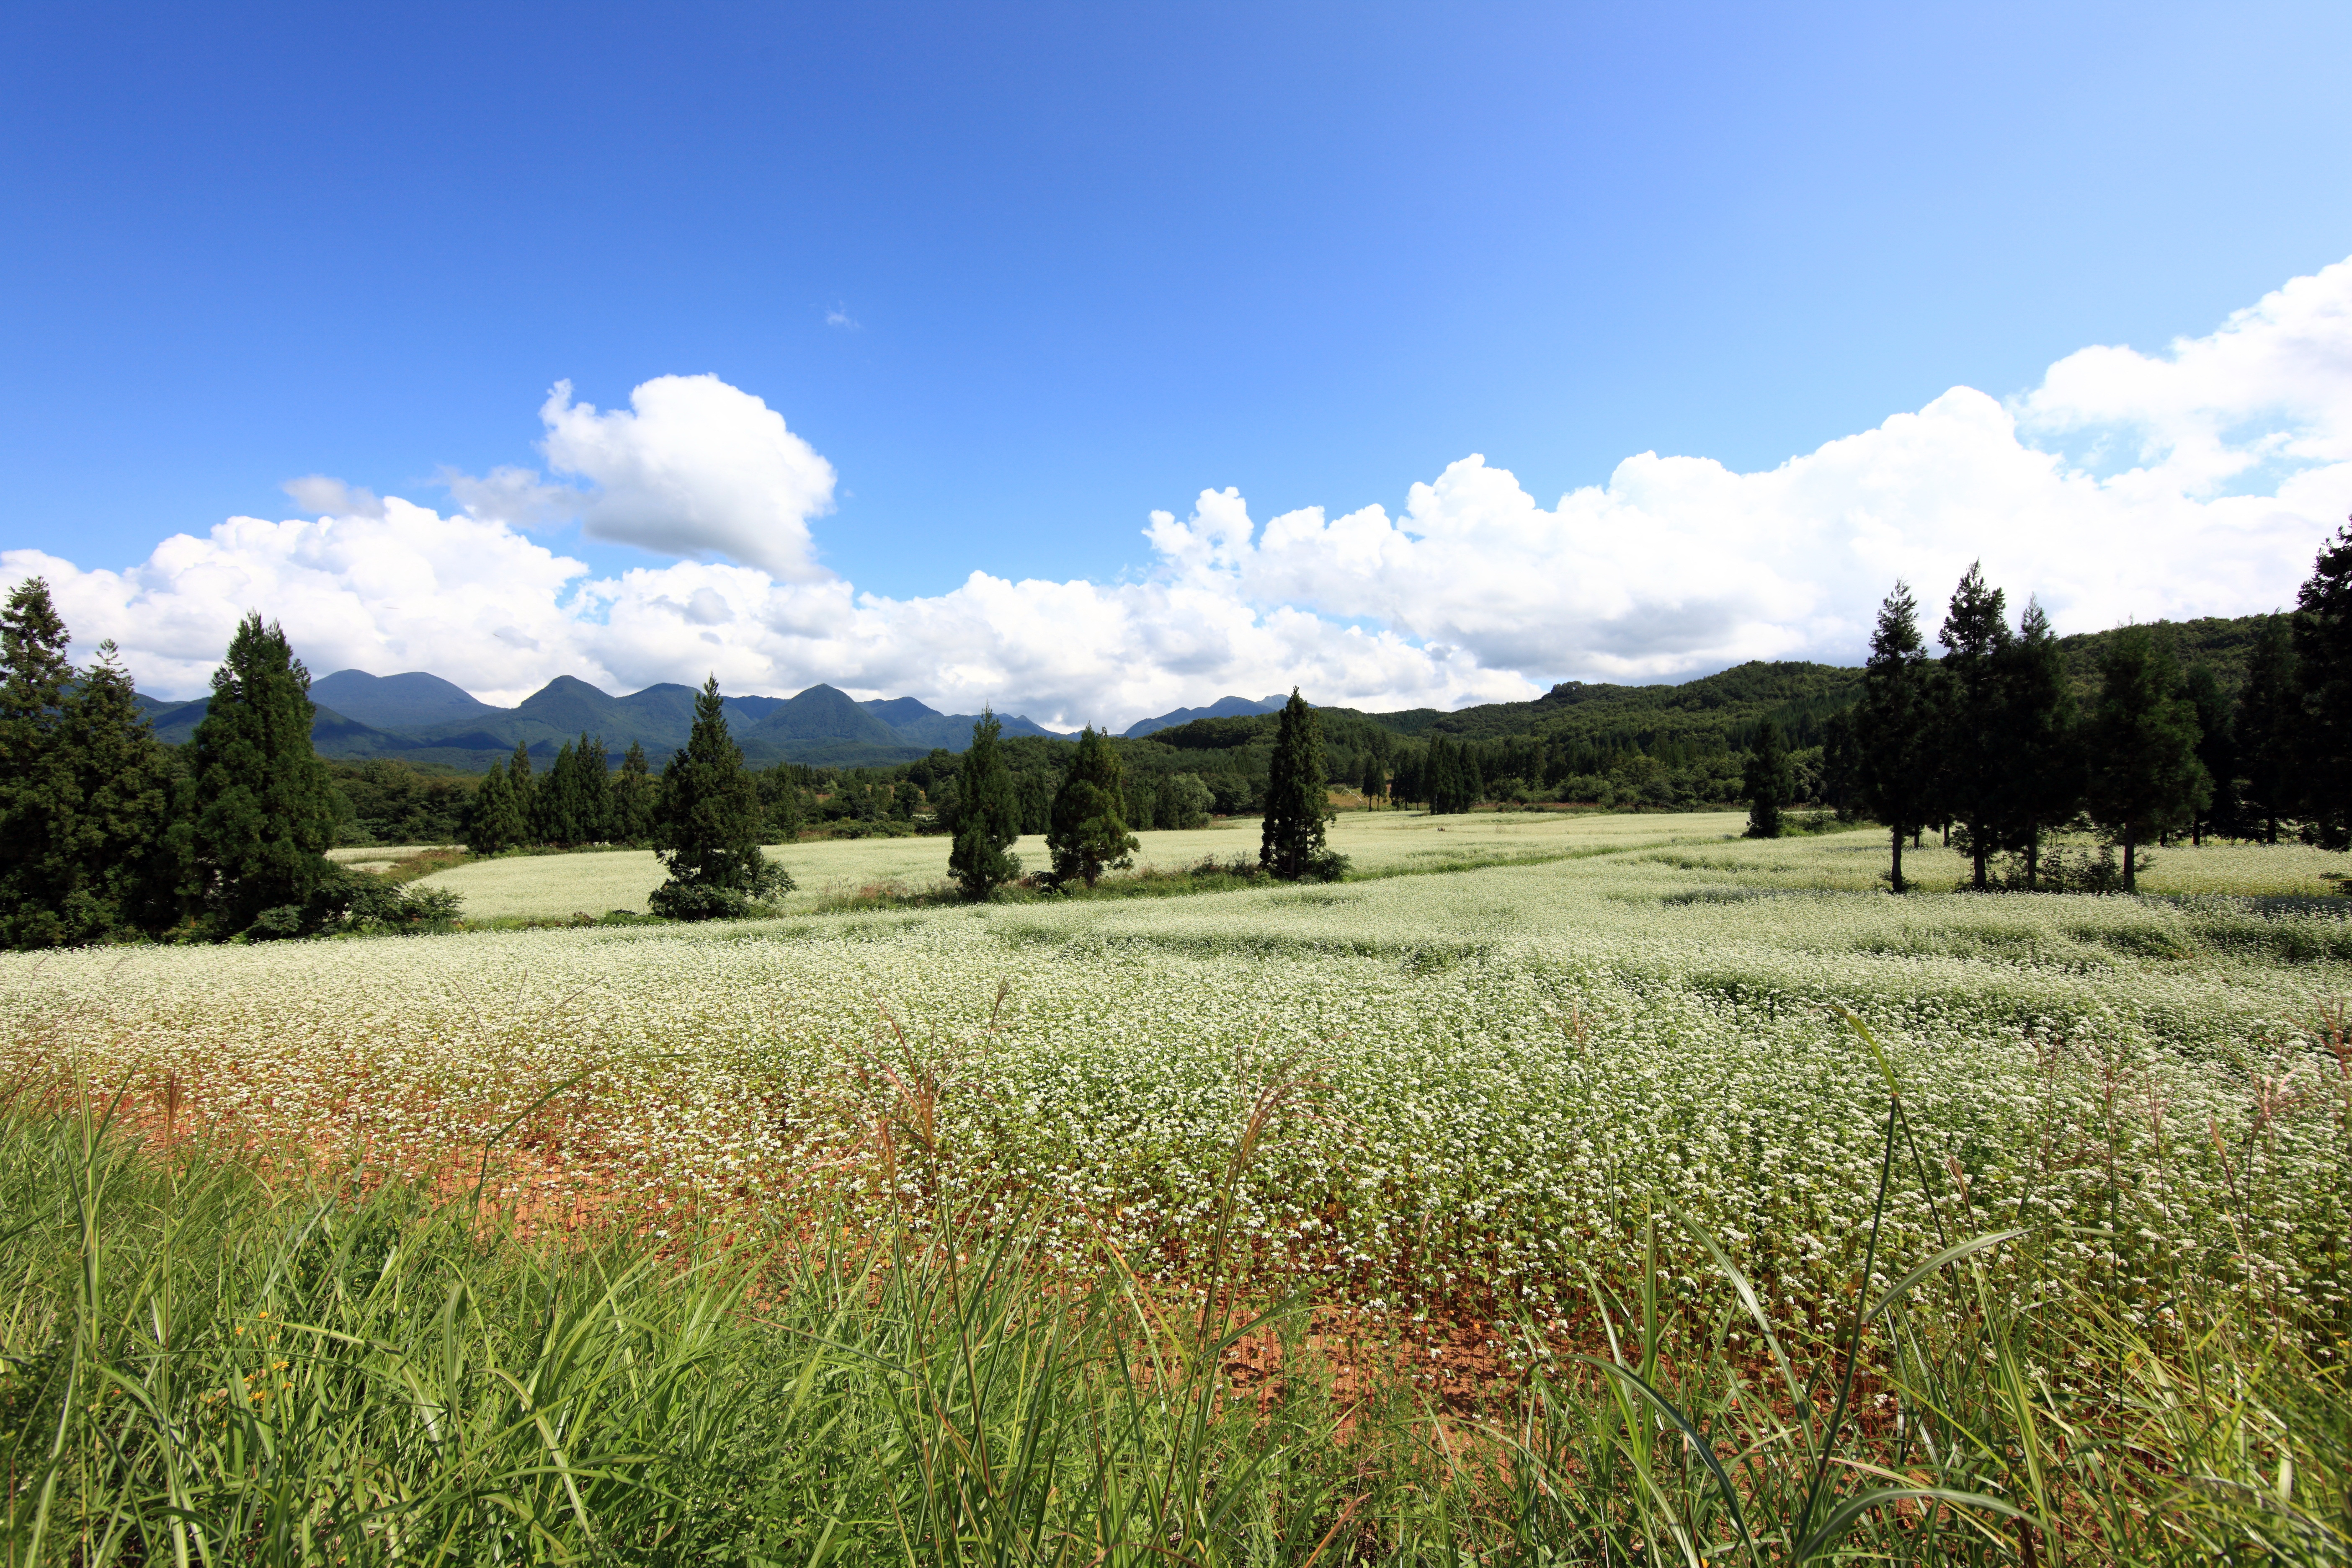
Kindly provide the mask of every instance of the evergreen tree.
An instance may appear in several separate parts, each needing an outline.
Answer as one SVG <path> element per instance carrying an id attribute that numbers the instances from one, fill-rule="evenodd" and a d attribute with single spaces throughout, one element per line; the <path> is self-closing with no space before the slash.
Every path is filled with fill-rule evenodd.
<path id="1" fill-rule="evenodd" d="M 1486 797 L 1487 791 L 1482 768 L 1475 749 L 1470 742 L 1465 742 L 1457 749 L 1455 760 L 1458 813 L 1467 813 Z"/>
<path id="2" fill-rule="evenodd" d="M 2009 755 L 2008 775 L 2000 795 L 2000 838 L 2004 847 L 2025 853 L 2029 891 L 2038 887 L 2040 848 L 2045 836 L 2073 820 L 2083 805 L 2084 774 L 2075 702 L 2054 632 L 2037 600 L 2029 600 L 2019 630 L 2004 655 L 2005 745 Z"/>
<path id="3" fill-rule="evenodd" d="M 1120 814 L 1123 768 L 1107 736 L 1089 727 L 1083 729 L 1060 787 L 1054 796 L 1046 839 L 1056 883 L 1080 879 L 1093 887 L 1106 868 L 1127 868 L 1139 842 L 1129 834 Z"/>
<path id="4" fill-rule="evenodd" d="M 781 762 L 761 776 L 760 786 L 771 842 L 787 844 L 796 841 L 806 822 L 807 804 L 801 782 L 807 770 L 794 764 Z"/>
<path id="5" fill-rule="evenodd" d="M 2314 574 L 2299 588 L 2292 641 L 2303 699 L 2295 766 L 2295 793 L 2307 836 L 2329 849 L 2352 848 L 2352 526 L 2340 530 L 2319 552 Z"/>
<path id="6" fill-rule="evenodd" d="M 674 754 L 663 773 L 656 807 L 654 844 L 671 878 L 649 900 L 656 912 L 684 920 L 747 914 L 755 900 L 794 886 L 787 873 L 766 860 L 762 848 L 762 816 L 756 780 L 744 767 L 741 751 L 730 737 L 714 674 L 698 695 L 693 726 L 686 747 Z"/>
<path id="7" fill-rule="evenodd" d="M 323 852 L 333 843 L 340 802 L 331 774 L 311 746 L 310 731 L 315 710 L 308 696 L 310 676 L 276 622 L 265 626 L 257 612 L 242 621 L 214 679 L 209 707 L 187 745 L 191 794 L 190 852 L 195 891 L 211 913 L 215 931 L 223 937 L 257 928 L 262 934 L 290 934 L 301 927 L 303 908 L 334 876 Z"/>
<path id="8" fill-rule="evenodd" d="M 101 643 L 97 661 L 82 671 L 62 713 L 61 738 L 79 802 L 68 885 L 60 903 L 69 941 L 89 941 L 163 931 L 177 919 L 179 868 L 167 842 L 180 778 L 169 750 L 154 738 L 114 642 Z"/>
<path id="9" fill-rule="evenodd" d="M 529 830 L 510 783 L 505 762 L 494 762 L 473 795 L 467 812 L 466 846 L 476 855 L 493 856 L 515 847 L 526 841 Z"/>
<path id="10" fill-rule="evenodd" d="M 152 737 L 111 643 L 102 644 L 98 663 L 78 676 L 65 658 L 69 638 L 43 580 L 20 584 L 0 613 L 0 946 L 37 947 L 101 941 L 172 923 L 175 878 L 163 848 L 173 775 L 167 752 Z"/>
<path id="11" fill-rule="evenodd" d="M 956 792 L 957 816 L 949 864 L 951 874 L 968 899 L 985 900 L 998 888 L 1020 876 L 1020 858 L 1010 849 L 1020 836 L 1020 806 L 1013 783 L 1000 749 L 1001 724 L 986 706 L 961 762 Z"/>
<path id="12" fill-rule="evenodd" d="M 1405 747 L 1400 749 L 1395 760 L 1390 784 L 1390 795 L 1392 803 L 1402 805 L 1418 801 L 1425 803 L 1426 749 Z"/>
<path id="13" fill-rule="evenodd" d="M 1261 866 L 1276 878 L 1287 880 L 1323 875 L 1327 863 L 1326 826 L 1329 812 L 1326 758 L 1319 721 L 1295 687 L 1280 715 L 1270 763 L 1266 807 L 1262 826 Z"/>
<path id="14" fill-rule="evenodd" d="M 32 578 L 16 586 L 0 615 L 0 940 L 12 947 L 48 946 L 68 941 L 55 892 L 70 860 L 79 804 L 72 768 L 60 742 L 64 705 L 73 673 L 66 651 L 70 639 L 43 579 Z"/>
<path id="15" fill-rule="evenodd" d="M 520 740 L 508 763 L 508 782 L 518 816 L 524 827 L 518 843 L 536 840 L 538 822 L 538 789 L 533 777 L 533 765 L 527 744 Z"/>
<path id="16" fill-rule="evenodd" d="M 1956 590 L 1938 637 L 1948 650 L 1943 664 L 1941 723 L 1937 742 L 1941 810 L 1960 824 L 1972 863 L 1971 886 L 1980 891 L 1988 887 L 1988 860 L 1995 846 L 1995 828 L 2012 774 L 2014 762 L 2008 744 L 2009 634 L 2002 591 L 1986 585 L 1979 564 L 1972 563 Z"/>
<path id="17" fill-rule="evenodd" d="M 1903 839 L 1921 830 L 1933 814 L 1937 773 L 1933 746 L 1936 707 L 1933 678 L 1916 624 L 1916 603 L 1907 586 L 1899 582 L 1882 605 L 1864 670 L 1862 695 L 1854 710 L 1855 792 L 1863 810 L 1889 829 L 1892 852 L 1890 888 L 1898 894 L 1907 889 L 1902 868 Z"/>
<path id="18" fill-rule="evenodd" d="M 1024 835 L 1044 835 L 1051 830 L 1055 787 L 1050 775 L 1038 772 L 1027 772 L 1017 774 L 1022 828 Z"/>
<path id="19" fill-rule="evenodd" d="M 2201 661 L 2189 671 L 2183 689 L 2200 732 L 2196 752 L 2211 785 L 2209 802 L 2193 815 L 2189 826 L 2193 843 L 2201 845 L 2207 833 L 2235 835 L 2241 815 L 2236 784 L 2239 769 L 2231 727 L 2231 709 L 2210 666 Z"/>
<path id="20" fill-rule="evenodd" d="M 571 796 L 574 792 L 573 752 L 570 741 L 562 742 L 545 779 L 538 782 L 532 792 L 530 817 L 531 838 L 539 844 L 567 847 L 579 841 L 572 836 L 573 810 Z"/>
<path id="21" fill-rule="evenodd" d="M 1745 836 L 1751 838 L 1778 838 L 1785 831 L 1784 810 L 1794 791 L 1791 764 L 1777 724 L 1768 717 L 1761 721 L 1744 770 L 1743 790 L 1749 805 L 1749 821 Z"/>
<path id="22" fill-rule="evenodd" d="M 2295 754 L 2299 712 L 2294 653 L 2286 618 L 2273 615 L 2263 621 L 2250 654 L 2231 726 L 2242 782 L 2240 807 L 2246 831 L 2267 844 L 2277 844 L 2280 821 L 2295 810 Z"/>
<path id="23" fill-rule="evenodd" d="M 1433 737 L 1429 744 L 1423 788 L 1427 794 L 1430 815 L 1453 815 L 1467 809 L 1464 800 L 1465 792 L 1459 758 L 1455 747 L 1442 737 Z"/>
<path id="24" fill-rule="evenodd" d="M 651 841 L 656 789 L 643 745 L 633 740 L 623 758 L 617 776 L 611 781 L 610 841 L 620 844 L 641 845 Z"/>
<path id="25" fill-rule="evenodd" d="M 1388 782 L 1383 756 L 1375 752 L 1369 756 L 1363 765 L 1362 788 L 1369 808 L 1377 809 L 1388 792 Z"/>
<path id="26" fill-rule="evenodd" d="M 2199 738 L 2193 710 L 2180 690 L 2180 679 L 2169 643 L 2158 641 L 2144 626 L 2120 629 L 2099 659 L 2102 688 L 2090 726 L 2088 799 L 2093 820 L 2123 847 L 2124 890 L 2136 891 L 2136 853 L 2142 842 L 2184 826 L 2210 797 L 2210 783 L 2196 753 Z"/>

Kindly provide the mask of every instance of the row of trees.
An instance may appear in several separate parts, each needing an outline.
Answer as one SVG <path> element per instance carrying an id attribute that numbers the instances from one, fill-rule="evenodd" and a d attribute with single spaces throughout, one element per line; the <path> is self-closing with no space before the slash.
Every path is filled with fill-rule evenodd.
<path id="1" fill-rule="evenodd" d="M 658 793 L 642 745 L 633 741 L 615 775 L 603 737 L 582 734 L 577 743 L 563 742 L 545 780 L 535 780 L 529 749 L 520 743 L 509 762 L 493 763 L 474 793 L 467 820 L 466 843 L 477 854 L 494 854 L 531 843 L 568 847 L 597 843 L 645 845 L 655 837 Z"/>
<path id="2" fill-rule="evenodd" d="M 1890 829 L 1892 888 L 1904 890 L 1903 846 L 1934 826 L 1970 858 L 1972 887 L 1992 886 L 1996 855 L 2014 855 L 2024 889 L 2043 886 L 2042 849 L 2054 832 L 2093 826 L 2122 851 L 2122 886 L 2134 889 L 2141 847 L 2174 836 L 2215 833 L 2275 843 L 2284 824 L 2326 847 L 2346 848 L 2352 831 L 2352 528 L 2326 546 L 2292 616 L 2272 617 L 2262 627 L 2233 703 L 2208 667 L 2183 672 L 2170 640 L 2141 626 L 2125 626 L 2101 647 L 2091 702 L 2079 703 L 2046 616 L 2032 600 L 2012 630 L 2002 595 L 1973 565 L 1956 589 L 1937 634 L 1942 658 L 1928 656 L 1911 590 L 1899 583 L 1880 607 L 1859 702 L 1831 727 L 1825 768 L 1852 807 Z M 1777 832 L 1777 804 L 1786 784 L 1771 776 L 1760 745 L 1750 762 L 1751 832 Z"/>
<path id="3" fill-rule="evenodd" d="M 1094 885 L 1107 869 L 1128 868 L 1139 845 L 1128 818 L 1130 788 L 1118 751 L 1105 733 L 1089 726 L 1081 731 L 1053 797 L 1045 835 L 1053 883 Z M 1337 877 L 1344 863 L 1328 849 L 1328 785 L 1320 726 L 1313 710 L 1295 689 L 1281 713 L 1271 760 L 1259 859 L 1265 873 L 1285 880 Z M 1012 848 L 1024 831 L 1019 795 L 1005 759 L 1000 723 L 990 711 L 982 713 L 955 782 L 950 872 L 966 896 L 981 900 L 1022 875 L 1021 858 Z M 1190 819 L 1167 826 L 1195 826 L 1206 820 L 1207 792 L 1194 777 L 1181 805 Z"/>
<path id="4" fill-rule="evenodd" d="M 155 740 L 112 643 L 102 644 L 93 663 L 77 669 L 68 657 L 70 638 L 43 580 L 19 583 L 0 612 L 0 942 L 20 949 L 170 935 L 182 940 L 281 935 L 355 923 L 415 927 L 446 924 L 457 907 L 452 895 L 406 891 L 335 867 L 327 858 L 344 805 L 311 744 L 308 677 L 278 627 L 250 615 L 240 624 L 213 679 L 208 710 L 186 745 L 174 751 Z"/>

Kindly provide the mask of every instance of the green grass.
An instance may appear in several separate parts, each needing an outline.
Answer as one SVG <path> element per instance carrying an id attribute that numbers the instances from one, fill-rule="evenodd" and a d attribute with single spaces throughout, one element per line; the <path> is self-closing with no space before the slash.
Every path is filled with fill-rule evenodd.
<path id="1" fill-rule="evenodd" d="M 1231 1156 L 1217 1241 L 1186 1299 L 1148 1289 L 1112 1250 L 1073 1258 L 1015 1212 L 963 1215 L 915 1202 L 876 1240 L 811 1214 L 786 1235 L 650 1240 L 622 1232 L 533 1242 L 464 1188 L 437 1202 L 399 1182 L 366 1193 L 188 1146 L 141 1144 L 92 1113 L 0 1118 L 0 1189 L 11 1260 L 0 1309 L 7 1563 L 1421 1563 L 2342 1562 L 2348 1409 L 2340 1373 L 2305 1362 L 2250 1289 L 2183 1292 L 2157 1329 L 2013 1310 L 1983 1265 L 2021 1233 L 1997 1229 L 1919 1151 L 1888 1079 L 1876 1202 L 1860 1271 L 1817 1332 L 1773 1309 L 1706 1235 L 1653 1214 L 1591 1278 L 1580 1337 L 1528 1317 L 1503 1328 L 1528 1351 L 1529 1374 L 1473 1410 L 1447 1410 L 1421 1393 L 1395 1343 L 1355 1353 L 1377 1373 L 1341 1400 L 1329 1342 L 1293 1303 L 1246 1301 L 1224 1268 L 1233 1189 L 1275 1107 L 1264 1100 Z M 1947 1245 L 1896 1280 L 1874 1272 L 1888 1187 L 1915 1180 L 1935 1205 Z M 918 1187 L 930 1161 L 919 1085 L 882 1138 Z M 1677 1305 L 1670 1253 L 1696 1246 L 1713 1263 L 1706 1289 Z M 2088 1389 L 2048 1370 L 2087 1354 L 2101 1374 Z M 1247 1386 L 1236 1376 L 1244 1346 L 1276 1376 Z"/>

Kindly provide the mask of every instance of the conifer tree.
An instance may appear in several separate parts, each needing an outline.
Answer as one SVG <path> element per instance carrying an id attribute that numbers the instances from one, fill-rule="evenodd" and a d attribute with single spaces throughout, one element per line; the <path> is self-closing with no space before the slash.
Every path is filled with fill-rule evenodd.
<path id="1" fill-rule="evenodd" d="M 508 782 L 518 816 L 524 827 L 518 843 L 536 840 L 538 821 L 538 789 L 533 775 L 532 761 L 526 742 L 519 741 L 509 763 Z"/>
<path id="2" fill-rule="evenodd" d="M 967 898 L 981 900 L 1020 875 L 1020 858 L 1010 849 L 1020 836 L 1020 805 L 1012 776 L 1004 763 L 999 743 L 1002 726 L 986 705 L 961 764 L 956 797 L 956 819 L 949 868 Z"/>
<path id="3" fill-rule="evenodd" d="M 1467 813 L 1486 796 L 1486 788 L 1482 768 L 1473 745 L 1465 741 L 1457 750 L 1455 759 L 1457 795 L 1457 813 Z"/>
<path id="4" fill-rule="evenodd" d="M 671 878 L 648 900 L 655 912 L 681 920 L 745 915 L 755 900 L 793 887 L 789 874 L 766 860 L 762 848 L 762 816 L 756 781 L 744 766 L 741 751 L 730 737 L 714 674 L 697 696 L 694 723 L 686 747 L 674 753 L 663 773 L 656 807 L 654 844 Z"/>
<path id="5" fill-rule="evenodd" d="M 1780 837 L 1785 831 L 1784 810 L 1793 793 L 1793 770 L 1778 725 L 1769 717 L 1761 721 L 1744 770 L 1743 790 L 1750 807 L 1746 837 L 1766 839 Z"/>
<path id="6" fill-rule="evenodd" d="M 2193 712 L 2200 735 L 2195 752 L 2210 783 L 2210 799 L 2190 817 L 2191 843 L 2201 845 L 2207 834 L 2235 834 L 2240 813 L 2236 783 L 2239 772 L 2229 703 L 2210 664 L 2201 661 L 2189 669 L 2184 684 L 2184 694 Z"/>
<path id="7" fill-rule="evenodd" d="M 2005 745 L 2010 764 L 2000 798 L 2000 838 L 2004 847 L 2024 852 L 2029 891 L 2038 887 L 2040 852 L 2044 837 L 2074 819 L 2084 805 L 2084 774 L 2075 702 L 2054 632 L 2037 601 L 2030 598 L 2017 635 L 2004 655 Z"/>
<path id="8" fill-rule="evenodd" d="M 569 740 L 561 743 L 545 779 L 537 782 L 532 793 L 530 818 L 531 838 L 540 844 L 568 847 L 579 841 L 572 835 L 572 795 L 575 787 L 572 747 Z"/>
<path id="9" fill-rule="evenodd" d="M 1854 710 L 1855 793 L 1862 808 L 1889 830 L 1892 852 L 1890 887 L 1896 894 L 1906 890 L 1902 867 L 1903 839 L 1921 829 L 1933 814 L 1936 780 L 1933 730 L 1936 712 L 1933 678 L 1917 626 L 1916 598 L 1899 580 L 1881 606 L 1864 671 L 1862 695 Z"/>
<path id="10" fill-rule="evenodd" d="M 2293 626 L 2294 651 L 2303 700 L 2294 766 L 2298 805 L 2308 837 L 2330 850 L 2352 847 L 2352 527 L 2346 527 L 2321 548 L 2313 576 L 2300 587 Z"/>
<path id="11" fill-rule="evenodd" d="M 257 927 L 266 934 L 290 934 L 300 927 L 302 908 L 333 876 L 323 852 L 332 845 L 339 811 L 332 778 L 311 747 L 310 731 L 315 710 L 308 696 L 310 676 L 276 622 L 265 626 L 257 612 L 242 621 L 214 679 L 209 706 L 187 746 L 193 815 L 190 847 L 196 893 L 210 911 L 216 933 L 226 937 Z"/>
<path id="12" fill-rule="evenodd" d="M 1083 729 L 1062 783 L 1053 800 L 1046 840 L 1056 883 L 1080 879 L 1092 888 L 1106 868 L 1125 868 L 1132 864 L 1132 853 L 1140 843 L 1129 833 L 1121 814 L 1123 768 L 1107 736 L 1088 726 Z"/>
<path id="13" fill-rule="evenodd" d="M 529 831 L 513 792 L 504 760 L 493 763 L 473 794 L 467 814 L 466 840 L 467 847 L 478 856 L 494 856 L 524 843 Z"/>
<path id="14" fill-rule="evenodd" d="M 1392 803 L 1402 806 L 1418 801 L 1425 802 L 1426 754 L 1423 748 L 1401 747 L 1395 759 L 1390 784 L 1390 794 Z"/>
<path id="15" fill-rule="evenodd" d="M 1938 637 L 1948 651 L 1942 664 L 1940 732 L 1936 739 L 1941 774 L 1940 807 L 1960 825 L 1972 864 L 1971 887 L 1984 891 L 2005 793 L 2012 776 L 2013 760 L 2007 743 L 2009 649 L 2011 639 L 2006 622 L 2004 594 L 1986 584 L 1979 563 L 1972 563 L 1956 590 Z"/>
<path id="16" fill-rule="evenodd" d="M 16 585 L 0 614 L 0 938 L 12 947 L 49 946 L 66 940 L 52 891 L 70 857 L 79 804 L 70 764 L 63 753 L 60 732 L 66 697 L 73 673 L 66 653 L 70 636 L 55 610 L 46 581 L 35 577 Z"/>
<path id="17" fill-rule="evenodd" d="M 2119 629 L 2100 658 L 2102 687 L 2087 736 L 2089 762 L 2088 800 L 2093 819 L 2123 847 L 2124 890 L 2136 892 L 2136 855 L 2143 842 L 2184 826 L 2210 796 L 2210 783 L 2195 752 L 2199 738 L 2193 710 L 2180 690 L 2180 679 L 2169 643 L 2157 640 L 2146 626 L 2133 626 Z"/>
<path id="18" fill-rule="evenodd" d="M 176 884 L 164 846 L 173 773 L 166 752 L 154 741 L 110 641 L 89 669 L 77 674 L 65 658 L 70 637 L 55 610 L 45 581 L 37 578 L 19 584 L 0 614 L 0 946 L 37 947 L 100 941 L 171 924 Z"/>
<path id="19" fill-rule="evenodd" d="M 1295 687 L 1280 715 L 1270 763 L 1266 806 L 1262 825 L 1261 866 L 1274 877 L 1288 881 L 1322 874 L 1329 855 L 1326 846 L 1327 821 L 1330 815 L 1325 750 L 1318 719 Z"/>
<path id="20" fill-rule="evenodd" d="M 612 782 L 611 841 L 621 844 L 643 845 L 651 839 L 656 793 L 647 759 L 641 743 L 633 740 L 624 757 L 616 778 Z"/>
<path id="21" fill-rule="evenodd" d="M 2285 616 L 2265 617 L 2250 654 L 2231 728 L 2238 749 L 2242 786 L 2240 807 L 2247 831 L 2266 844 L 2277 844 L 2280 822 L 2295 809 L 2294 758 L 2299 714 L 2294 652 Z"/>
<path id="22" fill-rule="evenodd" d="M 68 941 L 96 941 L 139 932 L 160 933 L 178 917 L 178 866 L 169 851 L 169 833 L 180 778 L 168 749 L 156 740 L 113 641 L 100 643 L 98 660 L 81 671 L 62 713 L 61 738 L 65 757 L 74 772 L 78 808 L 69 873 L 60 903 Z"/>
<path id="23" fill-rule="evenodd" d="M 1467 809 L 1462 801 L 1465 793 L 1459 756 L 1454 746 L 1442 737 L 1433 737 L 1428 749 L 1424 784 L 1431 815 L 1453 815 Z"/>
<path id="24" fill-rule="evenodd" d="M 1388 792 L 1388 779 L 1385 767 L 1385 759 L 1376 752 L 1370 755 L 1363 765 L 1362 792 L 1366 797 L 1368 808 L 1377 810 Z"/>

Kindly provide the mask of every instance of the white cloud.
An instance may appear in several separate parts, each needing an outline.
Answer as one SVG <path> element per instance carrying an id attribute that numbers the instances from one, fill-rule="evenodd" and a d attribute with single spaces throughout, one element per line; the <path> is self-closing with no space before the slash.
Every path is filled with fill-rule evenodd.
<path id="1" fill-rule="evenodd" d="M 559 385 L 543 408 L 550 468 L 596 487 L 577 491 L 515 468 L 451 483 L 467 513 L 449 517 L 315 477 L 288 486 L 318 521 L 229 520 L 202 540 L 177 535 L 129 572 L 88 571 L 33 551 L 0 554 L 6 579 L 46 574 L 82 648 L 112 636 L 151 689 L 194 695 L 247 606 L 282 619 L 313 670 L 432 668 L 493 701 L 512 701 L 561 673 L 618 690 L 716 673 L 729 690 L 788 692 L 823 679 L 863 696 L 911 694 L 952 711 L 988 702 L 1050 723 L 1124 722 L 1178 705 L 1302 686 L 1314 700 L 1379 708 L 1528 697 L 1555 679 L 1664 679 L 1756 658 L 1856 658 L 1877 601 L 1898 574 L 1913 581 L 1931 612 L 1973 558 L 2019 603 L 2036 593 L 2064 631 L 2143 619 L 2267 610 L 2289 601 L 2320 540 L 2352 507 L 2352 261 L 2296 280 L 2210 333 L 2154 354 L 2086 348 L 2009 404 L 1966 387 L 1760 473 L 1737 473 L 1709 459 L 1644 453 L 1548 509 L 1476 455 L 1412 488 L 1400 512 L 1297 510 L 1255 524 L 1237 491 L 1203 490 L 1187 519 L 1156 511 L 1146 530 L 1156 568 L 1139 583 L 1011 581 L 977 571 L 944 595 L 899 600 L 862 594 L 815 566 L 807 521 L 830 507 L 834 470 L 759 400 L 707 376 L 647 382 L 626 410 L 599 414 Z M 600 578 L 520 531 L 576 511 L 593 532 L 695 558 Z"/>
<path id="2" fill-rule="evenodd" d="M 633 390 L 630 409 L 599 412 L 593 405 L 573 403 L 571 383 L 560 381 L 540 409 L 547 435 L 541 447 L 553 473 L 588 480 L 592 490 L 543 483 L 532 469 L 502 466 L 481 479 L 448 472 L 442 479 L 470 515 L 527 529 L 580 519 L 587 534 L 668 554 L 726 559 L 758 566 L 786 581 L 809 582 L 827 575 L 815 562 L 807 521 L 832 510 L 835 469 L 761 399 L 707 375 L 656 377 Z"/>

